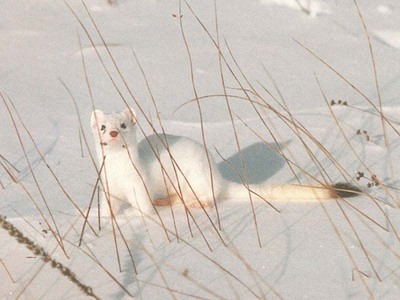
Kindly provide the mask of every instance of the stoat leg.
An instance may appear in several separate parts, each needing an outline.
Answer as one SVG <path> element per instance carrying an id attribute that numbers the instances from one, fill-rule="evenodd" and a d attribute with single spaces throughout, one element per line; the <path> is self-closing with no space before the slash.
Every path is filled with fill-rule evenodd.
<path id="1" fill-rule="evenodd" d="M 193 200 L 185 201 L 186 206 L 190 208 L 198 208 L 213 207 L 214 205 L 214 201 L 210 200 L 199 200 L 195 199 Z M 152 203 L 156 206 L 169 206 L 176 202 L 180 198 L 176 195 L 172 195 L 172 196 L 165 198 L 161 198 L 153 199 Z"/>
<path id="2" fill-rule="evenodd" d="M 177 196 L 173 195 L 172 196 L 165 198 L 153 199 L 153 201 L 152 201 L 155 206 L 169 206 L 173 204 L 177 199 Z"/>

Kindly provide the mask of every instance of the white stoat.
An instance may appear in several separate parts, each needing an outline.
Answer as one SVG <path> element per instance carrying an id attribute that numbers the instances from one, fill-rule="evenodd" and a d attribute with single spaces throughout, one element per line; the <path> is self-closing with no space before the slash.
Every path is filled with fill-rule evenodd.
<path id="1" fill-rule="evenodd" d="M 348 184 L 342 184 L 325 187 L 314 187 L 285 184 L 270 185 L 265 183 L 255 185 L 251 185 L 247 188 L 241 184 L 226 181 L 221 175 L 212 156 L 208 161 L 204 146 L 188 138 L 167 135 L 157 134 L 146 137 L 139 145 L 136 138 L 137 120 L 133 108 L 127 108 L 123 112 L 106 115 L 100 110 L 93 111 L 91 118 L 91 125 L 94 137 L 100 167 L 102 166 L 101 176 L 104 195 L 102 205 L 102 215 L 110 215 L 110 202 L 113 213 L 117 213 L 121 206 L 126 202 L 137 210 L 147 214 L 154 212 L 153 205 L 165 205 L 179 199 L 184 201 L 186 205 L 195 207 L 212 205 L 217 200 L 235 198 L 247 198 L 251 189 L 253 198 L 276 199 L 293 199 L 305 201 L 314 201 L 318 199 L 353 196 L 358 194 L 359 190 Z M 212 172 L 212 184 L 210 177 L 210 165 Z"/>

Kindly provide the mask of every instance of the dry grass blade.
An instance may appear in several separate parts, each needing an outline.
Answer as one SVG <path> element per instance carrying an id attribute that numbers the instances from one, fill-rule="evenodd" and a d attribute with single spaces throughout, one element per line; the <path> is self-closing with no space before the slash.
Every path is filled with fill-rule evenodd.
<path id="1" fill-rule="evenodd" d="M 160 275 L 161 279 L 165 285 L 165 286 L 151 282 L 147 280 L 143 280 L 136 278 L 137 281 L 144 284 L 144 285 L 148 285 L 166 290 L 170 293 L 172 298 L 176 300 L 175 294 L 184 296 L 196 299 L 210 299 L 206 298 L 185 292 L 180 291 L 174 288 L 170 287 L 161 268 L 160 267 L 153 254 L 142 245 L 140 249 L 144 251 L 147 256 L 151 259 L 155 267 Z M 211 290 L 199 282 L 194 278 L 190 276 L 188 271 L 186 268 L 182 273 L 174 266 L 167 262 L 169 261 L 164 261 L 163 264 L 170 269 L 176 273 L 183 276 L 184 278 L 193 283 L 200 289 L 206 292 L 211 295 L 213 299 L 226 299 L 217 293 Z M 179 280 L 179 285 L 183 284 Z"/>
<path id="2" fill-rule="evenodd" d="M 236 258 L 240 260 L 249 272 L 252 277 L 257 284 L 258 288 L 260 289 L 260 293 L 262 293 L 261 287 L 259 285 L 256 279 L 256 277 L 261 280 L 272 293 L 279 299 L 284 299 L 280 293 L 268 282 L 263 277 L 260 273 L 255 270 L 241 255 L 238 249 L 232 240 L 230 240 L 228 249 Z M 262 295 L 262 299 L 266 299 L 264 295 Z"/>
<path id="3" fill-rule="evenodd" d="M 81 153 L 81 157 L 84 158 L 84 155 L 82 141 L 81 130 L 80 128 L 78 129 L 79 141 Z"/>
<path id="4" fill-rule="evenodd" d="M 272 82 L 278 94 L 282 104 L 277 100 L 274 96 L 263 84 L 259 83 L 261 86 L 267 93 L 277 104 L 283 108 L 290 118 L 292 124 L 296 124 L 295 119 L 292 113 L 290 112 L 289 107 L 279 87 L 274 79 L 264 66 L 262 67 Z M 297 126 L 294 126 L 295 131 L 297 132 L 297 136 L 300 140 L 306 150 L 308 155 L 320 170 L 325 171 L 320 173 L 324 176 L 324 173 L 330 182 L 331 180 L 328 174 L 320 164 L 320 163 L 314 154 L 305 142 Z M 299 184 L 300 182 L 298 175 L 294 171 L 291 164 L 287 160 L 285 155 L 285 160 L 287 164 L 291 170 Z M 298 164 L 295 157 L 292 153 L 292 159 Z M 283 153 L 283 148 L 279 150 Z M 288 149 L 288 150 L 291 155 L 290 149 Z M 267 102 L 261 98 L 265 103 Z M 257 94 L 258 98 L 260 96 Z M 323 178 L 327 181 L 325 177 Z M 279 144 L 278 145 L 280 148 Z"/>
<path id="5" fill-rule="evenodd" d="M 132 53 L 139 68 L 143 78 L 145 80 L 146 86 L 154 107 L 156 111 L 157 117 L 158 122 L 161 128 L 163 134 L 166 135 L 166 132 L 163 125 L 157 103 L 151 89 L 150 84 L 148 80 L 145 72 L 135 52 L 131 46 Z M 178 187 L 180 193 L 178 194 L 182 195 L 181 189 L 179 181 L 178 174 L 175 164 L 173 163 L 173 159 L 169 147 L 168 139 L 165 139 L 166 149 L 170 156 L 170 157 Z M 179 243 L 179 236 L 175 216 L 172 204 L 171 203 L 170 208 L 171 214 L 173 221 L 176 236 Z M 170 192 L 167 187 L 167 180 L 165 171 L 161 168 L 162 173 L 165 187 L 166 187 L 168 197 L 170 196 Z M 185 209 L 186 217 L 189 229 L 193 237 L 193 235 L 188 217 L 187 209 Z"/>
<path id="6" fill-rule="evenodd" d="M 244 186 L 248 189 L 249 193 L 253 194 L 257 196 L 261 199 L 277 212 L 280 213 L 280 211 L 266 199 L 252 190 L 250 187 L 251 186 L 246 186 L 244 181 L 243 178 L 243 177 L 234 165 L 224 157 L 222 155 L 218 150 L 218 149 L 215 148 L 215 150 L 220 158 L 224 161 L 224 163 L 228 164 L 238 177 Z"/>
<path id="7" fill-rule="evenodd" d="M 193 91 L 196 101 L 199 114 L 202 140 L 206 157 L 208 162 L 209 168 L 210 183 L 215 207 L 216 211 L 218 224 L 221 230 L 221 223 L 218 209 L 218 205 L 216 200 L 215 193 L 213 173 L 211 165 L 211 160 L 206 140 L 205 133 L 203 115 L 202 109 L 198 100 L 198 94 L 195 82 L 193 64 L 191 51 L 189 46 L 187 40 L 183 24 L 182 17 L 180 17 L 179 20 L 181 35 L 185 45 L 186 51 L 188 56 L 190 71 L 190 76 L 192 84 Z M 179 0 L 179 15 L 182 16 L 182 4 L 181 0 Z"/>
<path id="8" fill-rule="evenodd" d="M 371 267 L 375 275 L 379 282 L 381 282 L 382 281 L 374 265 L 373 264 L 371 259 L 360 237 L 351 221 L 348 216 L 345 212 L 339 201 L 335 200 L 336 203 L 352 230 L 355 235 L 358 242 Z"/>
<path id="9" fill-rule="evenodd" d="M 378 99 L 379 106 L 379 110 L 378 112 L 380 116 L 382 129 L 383 130 L 384 144 L 387 149 L 390 146 L 387 134 L 385 119 L 389 121 L 384 115 L 381 94 L 378 77 L 375 57 L 373 49 L 369 32 L 365 21 L 358 4 L 357 0 L 353 0 L 360 19 L 361 20 L 368 43 L 370 55 L 371 59 L 375 85 Z M 391 151 L 387 151 L 389 166 L 391 174 L 391 177 L 394 177 L 394 173 L 392 161 Z"/>
<path id="10" fill-rule="evenodd" d="M 324 212 L 332 226 L 336 234 L 344 248 L 353 265 L 353 269 L 359 270 L 360 269 L 357 264 L 355 259 L 350 251 L 347 246 L 338 228 L 335 224 L 331 216 L 323 203 L 323 201 L 319 201 L 320 204 Z M 368 286 L 366 282 L 364 277 L 358 272 L 357 273 L 358 275 L 363 287 L 366 291 L 367 292 L 370 299 L 375 299 L 371 290 Z"/>
<path id="11" fill-rule="evenodd" d="M 336 201 L 337 204 L 350 227 L 355 235 L 358 242 L 370 265 L 374 272 L 376 277 L 379 281 L 381 281 L 380 277 L 373 264 L 370 257 L 361 240 L 361 239 L 354 226 L 338 201 Z M 356 156 L 359 157 L 351 146 L 348 140 L 340 126 L 336 118 L 334 117 L 335 122 L 339 128 L 343 136 L 350 147 Z M 324 92 L 317 77 L 316 78 L 317 82 L 321 92 L 328 106 L 328 102 Z M 382 210 L 381 211 L 385 216 L 389 223 L 390 225 L 391 223 L 386 213 Z M 397 237 L 398 238 L 396 230 L 394 230 L 395 233 Z M 379 208 L 381 207 L 375 202 L 373 203 L 376 203 Z"/>
<path id="12" fill-rule="evenodd" d="M 18 216 L 19 217 L 30 227 L 35 231 L 41 236 L 44 238 L 45 238 L 45 235 L 34 226 L 33 226 L 31 222 L 30 222 L 22 215 L 16 210 L 13 207 L 12 209 Z"/>
<path id="13" fill-rule="evenodd" d="M 88 219 L 92 205 L 96 192 L 96 191 L 98 188 L 99 187 L 100 175 L 102 171 L 104 166 L 105 160 L 104 160 L 102 165 L 101 166 L 97 175 L 97 177 L 92 193 L 90 200 L 90 202 L 88 206 L 86 214 L 84 217 L 84 221 L 81 232 L 78 246 L 81 246 L 82 241 L 84 232 L 85 231 L 85 227 L 88 222 Z"/>
<path id="14" fill-rule="evenodd" d="M 252 295 L 258 299 L 262 298 L 262 296 L 253 291 L 252 287 L 244 282 L 239 276 L 230 271 L 225 267 L 217 261 L 210 257 L 206 254 L 194 246 L 189 242 L 183 238 L 181 236 L 180 241 L 181 239 L 182 243 L 186 245 L 192 249 L 202 257 L 213 264 L 219 269 L 232 278 L 238 283 L 251 293 Z M 162 226 L 162 224 L 158 223 L 157 220 L 149 216 L 149 218 L 152 222 L 158 226 Z M 174 234 L 172 231 L 168 230 L 172 235 Z"/>
<path id="15" fill-rule="evenodd" d="M 208 300 L 211 298 L 207 298 L 184 292 L 168 287 L 163 286 L 159 284 L 154 283 L 138 279 L 138 281 L 147 285 L 149 285 L 155 288 L 160 288 L 166 290 L 170 293 L 172 294 L 177 294 L 184 297 L 186 299 L 192 298 L 195 299 L 204 300 Z M 226 298 L 215 296 L 214 295 L 213 299 L 220 299 L 224 300 Z M 173 299 L 177 299 L 174 295 Z"/>
<path id="16" fill-rule="evenodd" d="M 67 191 L 65 189 L 61 183 L 61 182 L 49 164 L 46 160 L 45 157 L 40 150 L 36 142 L 31 133 L 25 124 L 25 123 L 21 117 L 13 102 L 10 98 L 8 98 L 17 116 L 25 131 L 28 135 L 30 139 L 41 159 L 60 188 L 63 193 L 76 210 L 78 211 L 81 216 L 85 217 L 84 213 L 83 212 L 71 197 Z M 88 225 L 94 234 L 97 235 L 93 227 L 88 223 Z"/>
<path id="17" fill-rule="evenodd" d="M 383 226 L 376 221 L 365 213 L 358 209 L 353 205 L 351 203 L 344 199 L 342 199 L 342 200 L 361 215 L 379 227 L 387 232 L 388 230 Z M 316 177 L 311 174 L 303 169 L 294 162 L 288 161 L 291 163 L 296 167 L 300 169 L 303 174 L 312 179 L 315 181 L 319 181 Z M 268 146 L 268 144 L 254 129 L 250 128 L 250 126 L 242 120 L 239 118 L 246 127 L 248 128 L 255 134 Z M 395 232 L 396 234 L 396 231 L 392 223 L 388 218 L 388 217 L 383 211 L 378 204 L 377 204 L 380 210 L 385 216 L 389 224 Z M 276 154 L 281 155 L 283 155 L 276 150 L 271 147 L 271 148 Z M 374 200 L 371 196 L 367 195 L 373 200 Z M 324 184 L 321 181 L 320 184 Z M 343 190 L 344 192 L 347 190 Z"/>
<path id="18" fill-rule="evenodd" d="M 63 251 L 66 257 L 69 257 L 65 250 L 63 243 L 57 224 L 42 190 L 34 172 L 26 151 L 23 141 L 13 115 L 7 102 L 2 93 L 0 93 L 0 97 L 1 97 L 6 108 L 15 130 L 18 139 L 26 161 L 33 179 L 34 179 L 35 184 L 45 206 L 49 214 L 53 224 L 55 228 L 55 231 L 44 216 L 42 213 L 42 215 L 52 234 Z"/>
<path id="19" fill-rule="evenodd" d="M 235 79 L 236 81 L 245 92 L 245 90 L 241 83 L 232 69 L 225 58 L 225 57 L 220 50 L 219 46 L 208 30 L 200 19 L 187 2 L 186 0 L 185 0 L 185 4 L 201 26 L 214 45 L 217 49 L 221 58 L 223 60 L 229 71 Z M 254 205 L 251 193 L 249 193 L 249 200 L 252 211 L 255 228 L 256 232 L 256 236 L 259 247 L 262 245 L 260 237 L 257 219 L 254 208 Z M 196 102 L 199 106 L 199 99 L 196 93 Z M 250 99 L 246 93 L 246 92 L 245 93 L 248 99 Z M 244 174 L 246 174 L 245 171 L 245 167 L 244 170 Z M 181 0 L 179 3 L 181 4 Z"/>
<path id="20" fill-rule="evenodd" d="M 353 0 L 358 14 L 363 26 L 365 34 L 367 38 L 370 55 L 371 58 L 375 85 L 378 98 L 379 107 L 380 109 L 379 113 L 380 113 L 382 127 L 385 145 L 387 147 L 389 146 L 384 119 L 383 108 L 379 83 L 374 52 L 373 50 L 369 32 L 367 27 L 363 16 L 358 5 L 358 4 L 357 0 Z"/>
<path id="21" fill-rule="evenodd" d="M 88 251 L 83 250 L 82 247 L 79 247 L 72 243 L 66 240 L 66 242 L 75 247 L 80 251 L 83 253 L 99 266 L 107 275 L 108 276 L 130 297 L 133 298 L 133 296 L 124 286 L 121 282 L 116 279 L 116 278 L 98 259 L 88 245 L 83 241 L 83 244 L 87 250 Z"/>
<path id="22" fill-rule="evenodd" d="M 0 161 L 0 164 L 4 170 L 9 176 L 11 180 L 15 183 L 19 183 L 18 180 L 12 172 Z"/>
<path id="23" fill-rule="evenodd" d="M 0 259 L 0 263 L 3 268 L 7 274 L 10 280 L 14 285 L 16 282 L 5 264 L 1 258 Z"/>
<path id="24" fill-rule="evenodd" d="M 0 153 L 0 158 L 5 161 L 7 165 L 11 166 L 12 170 L 13 169 L 18 173 L 20 173 L 20 171 L 6 158 L 2 155 Z"/>
<path id="25" fill-rule="evenodd" d="M 246 177 L 247 172 L 239 140 L 235 123 L 233 117 L 232 109 L 228 98 L 226 85 L 224 75 L 222 61 L 222 53 L 220 47 L 219 29 L 218 20 L 217 5 L 216 0 L 214 0 L 215 22 L 215 26 L 217 37 L 216 45 L 218 53 L 219 70 L 221 79 L 221 83 L 223 88 L 225 101 L 227 107 L 230 120 L 234 135 L 234 137 L 240 158 L 243 171 L 244 177 L 242 181 L 245 186 L 248 187 L 247 176 Z M 197 96 L 197 103 L 199 103 L 199 100 Z M 251 198 L 251 194 L 249 194 L 250 200 Z M 260 244 L 260 239 L 258 239 L 258 240 Z"/>
<path id="26" fill-rule="evenodd" d="M 346 83 L 355 91 L 366 100 L 371 107 L 378 113 L 399 137 L 400 137 L 400 131 L 395 128 L 390 119 L 386 118 L 386 116 L 385 115 L 381 113 L 380 109 L 358 88 L 352 83 L 344 76 L 329 64 L 314 52 L 304 45 L 298 41 L 294 40 L 295 42 L 309 53 L 327 67 Z"/>
<path id="27" fill-rule="evenodd" d="M 365 213 L 363 212 L 352 204 L 348 200 L 344 199 L 341 200 L 345 203 L 360 214 L 361 215 L 366 218 L 373 223 L 379 227 L 386 232 L 389 232 L 389 229 L 388 229 L 376 221 Z"/>
<path id="28" fill-rule="evenodd" d="M 360 157 L 351 144 L 343 129 L 339 123 L 331 107 L 328 102 L 327 98 L 323 90 L 317 77 L 315 77 L 319 88 L 322 95 L 334 121 L 340 133 L 353 154 L 357 159 L 364 167 L 369 172 L 373 175 L 373 172 Z M 368 193 L 364 195 L 366 195 L 369 197 L 378 208 L 381 212 L 394 232 L 398 240 L 400 241 L 400 237 L 395 227 L 386 213 L 377 202 L 375 198 L 371 196 Z M 388 190 L 387 188 L 383 187 L 385 193 L 395 201 L 395 199 Z"/>

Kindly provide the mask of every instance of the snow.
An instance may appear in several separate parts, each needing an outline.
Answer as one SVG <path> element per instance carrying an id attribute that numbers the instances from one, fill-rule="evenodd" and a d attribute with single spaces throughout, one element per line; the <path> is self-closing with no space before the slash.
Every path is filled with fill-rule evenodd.
<path id="1" fill-rule="evenodd" d="M 385 30 L 379 30 L 374 32 L 377 38 L 380 40 L 384 43 L 390 46 L 395 48 L 400 49 L 400 33 L 399 31 Z"/>
<path id="2" fill-rule="evenodd" d="M 311 0 L 263 0 L 262 2 L 267 5 L 276 5 L 286 7 L 290 9 L 303 11 L 303 12 L 307 14 L 311 17 L 315 17 L 323 13 L 325 13 L 325 14 L 330 12 L 325 3 L 321 1 Z"/>
<path id="3" fill-rule="evenodd" d="M 107 113 L 125 108 L 119 92 L 132 106 L 136 106 L 80 0 L 67 0 L 93 40 L 94 46 L 64 1 L 6 1 L 1 3 L 0 34 L 0 90 L 13 113 L 26 154 L 26 158 L 6 106 L 0 100 L 0 215 L 4 216 L 25 235 L 70 269 L 102 299 L 129 299 L 206 298 L 363 299 L 368 297 L 396 299 L 399 293 L 399 242 L 398 177 L 400 90 L 399 54 L 400 3 L 387 0 L 359 1 L 359 6 L 371 35 L 384 116 L 390 120 L 383 128 L 380 114 L 373 106 L 380 108 L 367 39 L 353 1 L 282 0 L 238 1 L 216 0 L 221 51 L 239 82 L 247 89 L 253 88 L 282 115 L 257 106 L 262 122 L 226 65 L 222 68 L 233 113 L 242 154 L 238 150 L 224 96 L 217 49 L 184 1 L 180 13 L 178 1 L 123 1 L 89 0 L 85 2 L 130 90 L 148 118 L 161 131 L 146 83 L 132 52 L 136 54 L 158 106 L 165 132 L 203 142 L 197 102 L 181 105 L 195 98 L 187 53 L 180 29 L 180 14 L 192 57 L 195 87 L 199 96 L 212 96 L 200 100 L 207 144 L 225 178 L 240 182 L 231 165 L 241 170 L 241 155 L 246 159 L 249 183 L 297 183 L 296 175 L 302 183 L 349 181 L 366 189 L 367 195 L 336 202 L 296 203 L 296 199 L 272 203 L 279 212 L 262 201 L 254 201 L 260 248 L 249 198 L 241 202 L 223 201 L 218 205 L 222 230 L 215 229 L 202 210 L 193 210 L 194 221 L 190 221 L 192 236 L 183 207 L 173 206 L 175 222 L 168 207 L 160 208 L 160 216 L 168 231 L 169 240 L 156 215 L 144 218 L 119 215 L 116 236 L 122 271 L 119 270 L 112 225 L 102 218 L 102 231 L 98 230 L 97 198 L 88 219 L 95 232 L 86 226 L 82 245 L 78 247 L 83 218 L 65 194 L 63 188 L 79 208 L 86 213 L 96 181 L 96 172 L 79 129 L 79 118 L 65 84 L 75 99 L 90 151 L 94 151 L 89 122 L 92 105 L 82 62 L 83 55 L 95 106 Z M 73 283 L 20 244 L 4 230 L 0 230 L 0 299 L 82 299 L 86 297 Z M 188 1 L 198 18 L 216 41 L 214 1 Z M 50 209 L 62 237 L 68 257 L 61 250 L 38 208 L 55 231 L 55 226 L 49 216 Z M 358 171 L 368 177 L 374 174 L 386 185 L 367 188 L 368 178 L 355 179 Z M 305 46 L 358 89 L 359 93 L 300 45 Z M 274 101 L 268 92 L 280 101 L 279 93 L 286 100 L 291 116 Z M 137 113 L 146 134 L 153 134 L 142 113 Z M 10 104 L 11 100 L 36 144 L 38 151 Z M 114 87 L 99 59 L 99 54 L 120 92 Z M 209 209 L 210 218 L 218 228 L 215 209 Z M 316 78 L 329 102 L 336 101 L 334 106 L 326 105 Z M 138 274 L 134 270 L 123 236 L 131 252 Z M 293 174 L 281 152 L 292 161 Z M 292 115 L 298 126 L 287 125 Z M 19 180 L 13 183 L 8 172 Z M 314 142 L 313 138 L 323 145 L 323 149 Z M 297 132 L 300 125 L 307 130 Z"/>

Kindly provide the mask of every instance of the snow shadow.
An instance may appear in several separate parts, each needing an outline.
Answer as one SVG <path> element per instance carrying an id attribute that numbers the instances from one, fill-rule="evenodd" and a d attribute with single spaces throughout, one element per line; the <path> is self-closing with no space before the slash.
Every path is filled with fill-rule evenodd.
<path id="1" fill-rule="evenodd" d="M 271 177 L 285 165 L 285 160 L 272 149 L 279 151 L 279 149 L 284 149 L 288 143 L 288 142 L 277 144 L 273 143 L 269 143 L 268 146 L 261 142 L 259 142 L 241 150 L 246 167 L 247 179 L 249 184 L 258 184 L 265 181 Z M 234 182 L 241 183 L 240 176 L 243 176 L 243 171 L 241 157 L 240 153 L 238 152 L 231 157 L 227 158 L 227 162 L 223 161 L 218 164 L 219 171 L 226 180 Z"/>

